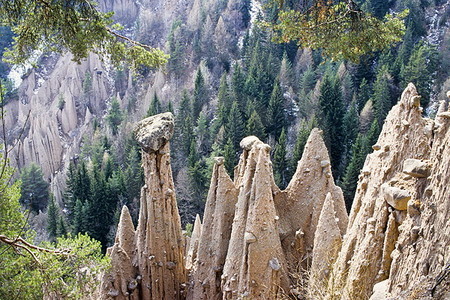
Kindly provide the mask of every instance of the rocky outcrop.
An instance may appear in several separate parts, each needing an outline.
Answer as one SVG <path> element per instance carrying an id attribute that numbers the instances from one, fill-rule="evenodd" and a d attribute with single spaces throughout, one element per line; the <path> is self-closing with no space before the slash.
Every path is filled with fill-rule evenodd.
<path id="1" fill-rule="evenodd" d="M 327 285 L 328 280 L 330 276 L 330 271 L 342 243 L 343 234 L 339 226 L 339 219 L 336 214 L 335 204 L 330 193 L 328 193 L 324 202 L 317 226 L 314 239 L 314 245 L 312 253 L 312 259 L 311 266 L 309 270 L 309 274 L 308 293 L 312 299 L 319 298 L 319 295 L 324 293 L 324 289 Z"/>
<path id="2" fill-rule="evenodd" d="M 199 246 L 195 268 L 191 274 L 192 280 L 191 284 L 193 288 L 191 295 L 192 299 L 222 299 L 221 282 L 222 274 L 227 255 L 229 242 L 231 234 L 231 226 L 233 221 L 238 192 L 232 181 L 226 172 L 224 166 L 224 159 L 218 156 L 215 160 L 212 174 L 211 183 L 205 207 L 203 230 L 199 242 Z"/>
<path id="3" fill-rule="evenodd" d="M 189 245 L 187 250 L 185 262 L 185 266 L 188 271 L 193 269 L 194 263 L 197 259 L 197 255 L 199 246 L 199 242 L 202 232 L 202 226 L 200 218 L 200 217 L 197 213 L 193 228 L 191 236 L 189 240 Z"/>
<path id="4" fill-rule="evenodd" d="M 5 121 L 8 132 L 8 144 L 15 145 L 10 156 L 10 162 L 19 169 L 33 162 L 37 163 L 42 169 L 46 180 L 51 182 L 51 189 L 57 200 L 61 200 L 66 179 L 65 172 L 71 160 L 79 154 L 83 136 L 91 130 L 92 113 L 100 117 L 104 112 L 107 101 L 111 96 L 110 80 L 107 72 L 100 72 L 103 68 L 99 57 L 93 54 L 80 64 L 73 62 L 71 54 L 60 56 L 54 55 L 42 59 L 45 67 L 41 69 L 34 69 L 22 77 L 22 82 L 18 89 L 19 100 L 9 101 L 5 108 L 7 112 Z M 83 86 L 89 76 L 89 88 Z"/>
<path id="5" fill-rule="evenodd" d="M 143 150 L 142 158 L 145 176 L 145 184 L 141 191 L 141 204 L 138 224 L 133 243 L 133 254 L 131 259 L 136 273 L 130 278 L 140 278 L 135 281 L 139 289 L 139 299 L 185 299 L 184 288 L 186 280 L 186 272 L 184 264 L 184 239 L 181 232 L 181 225 L 177 207 L 170 164 L 170 149 L 169 140 L 173 133 L 173 117 L 171 113 L 164 113 L 143 120 L 136 125 L 135 135 Z M 118 231 L 115 244 L 111 251 L 113 269 L 119 269 L 121 265 L 114 265 L 122 260 L 120 252 L 113 250 L 119 248 L 123 240 L 122 231 Z M 123 279 L 115 297 L 128 297 L 123 288 Z M 128 224 L 126 212 L 121 218 L 121 223 Z M 107 290 L 103 290 L 103 295 L 112 296 Z M 155 139 L 149 140 L 145 138 L 150 135 Z M 158 141 L 159 148 L 155 147 L 154 141 Z M 126 239 L 128 244 L 130 239 Z"/>
<path id="6" fill-rule="evenodd" d="M 411 83 L 404 92 L 400 101 L 389 113 L 373 152 L 367 158 L 360 175 L 354 203 L 348 218 L 341 189 L 334 184 L 328 154 L 319 129 L 312 130 L 294 176 L 286 190 L 282 191 L 274 183 L 270 158 L 270 147 L 255 137 L 247 137 L 240 142 L 243 151 L 232 181 L 225 171 L 223 158 L 216 158 L 202 226 L 197 217 L 185 265 L 183 258 L 183 241 L 171 178 L 168 144 L 173 128 L 170 113 L 144 120 L 138 127 L 136 136 L 144 149 L 143 162 L 146 173 L 146 185 L 142 188 L 141 213 L 132 246 L 129 237 L 133 235 L 131 220 L 124 208 L 120 223 L 116 243 L 110 251 L 113 264 L 124 264 L 123 270 L 113 266 L 112 273 L 105 277 L 109 284 L 104 284 L 104 293 L 118 293 L 116 297 L 127 296 L 144 299 L 276 299 L 291 294 L 299 297 L 306 295 L 313 299 L 331 298 L 350 299 L 407 299 L 414 297 L 446 299 L 449 289 L 450 205 L 449 199 L 450 169 L 450 120 L 447 102 L 443 103 L 434 121 L 422 118 L 416 88 Z M 139 284 L 139 293 L 130 291 L 130 282 Z M 304 287 L 296 286 L 294 279 L 306 280 Z M 189 271 L 189 285 L 184 289 L 187 271 Z"/>
<path id="7" fill-rule="evenodd" d="M 330 160 L 327 149 L 323 141 L 321 130 L 313 129 L 308 139 L 301 159 L 298 163 L 297 170 L 285 191 L 276 196 L 276 203 L 280 218 L 280 235 L 285 253 L 291 268 L 291 272 L 296 272 L 300 261 L 303 269 L 307 268 L 311 261 L 315 235 L 322 210 L 326 197 L 329 193 L 332 200 L 336 220 L 340 235 L 344 235 L 347 225 L 348 217 L 342 192 L 340 188 L 335 185 L 331 171 Z"/>
<path id="8" fill-rule="evenodd" d="M 288 286 L 285 258 L 279 237 L 278 222 L 279 218 L 274 203 L 274 194 L 280 191 L 275 187 L 270 159 L 270 147 L 253 137 L 251 143 L 247 144 L 245 139 L 241 145 L 244 149 L 240 159 L 239 174 L 236 180 L 239 188 L 239 192 L 228 250 L 222 277 L 222 285 L 223 299 L 238 299 L 242 298 L 259 299 L 274 299 L 280 294 L 280 288 L 286 290 Z"/>
<path id="9" fill-rule="evenodd" d="M 450 246 L 448 189 L 449 177 L 449 156 L 450 135 L 448 122 L 438 116 L 435 121 L 422 118 L 422 110 L 417 103 L 419 98 L 415 86 L 409 83 L 398 104 L 394 106 L 387 117 L 373 153 L 368 156 L 360 176 L 345 238 L 333 271 L 336 276 L 334 280 L 340 288 L 335 292 L 347 299 L 358 299 L 369 297 L 375 284 L 381 282 L 375 289 L 374 299 L 380 295 L 388 295 L 400 300 L 403 295 L 430 296 L 433 283 L 450 259 L 448 252 Z"/>
<path id="10" fill-rule="evenodd" d="M 103 300 L 113 296 L 116 300 L 128 299 L 139 299 L 139 291 L 138 286 L 141 280 L 141 275 L 138 275 L 137 269 L 133 264 L 132 260 L 135 254 L 135 245 L 134 247 L 135 231 L 128 208 L 125 205 L 122 209 L 121 215 L 116 235 L 115 244 L 107 251 L 112 260 L 111 263 L 112 268 L 103 278 L 102 282 Z"/>

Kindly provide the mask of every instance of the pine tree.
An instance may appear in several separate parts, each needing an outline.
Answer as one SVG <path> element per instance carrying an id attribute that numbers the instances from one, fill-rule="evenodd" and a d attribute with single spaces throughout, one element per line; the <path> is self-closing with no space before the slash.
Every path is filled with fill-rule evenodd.
<path id="1" fill-rule="evenodd" d="M 414 83 L 419 93 L 422 96 L 421 101 L 421 105 L 426 108 L 429 102 L 432 85 L 434 77 L 433 75 L 437 70 L 438 65 L 437 60 L 438 55 L 435 47 L 422 43 L 418 43 L 414 48 L 407 65 L 405 65 L 401 72 L 401 75 L 403 79 L 403 86 L 406 86 L 410 82 Z"/>
<path id="2" fill-rule="evenodd" d="M 51 197 L 49 203 L 47 213 L 47 230 L 49 234 L 51 240 L 54 241 L 57 236 L 58 218 L 58 210 L 55 204 L 53 197 Z"/>
<path id="3" fill-rule="evenodd" d="M 366 103 L 369 99 L 372 92 L 370 86 L 367 81 L 366 78 L 363 78 L 359 87 L 358 93 L 357 96 L 357 100 L 358 112 L 362 112 L 361 111 Z"/>
<path id="4" fill-rule="evenodd" d="M 232 179 L 234 175 L 234 167 L 236 163 L 236 153 L 235 148 L 231 139 L 229 138 L 226 143 L 224 147 L 224 165 L 227 172 Z"/>
<path id="5" fill-rule="evenodd" d="M 48 189 L 49 185 L 43 178 L 43 174 L 41 168 L 34 163 L 33 162 L 30 166 L 24 169 L 21 174 L 21 193 L 20 202 L 26 207 L 37 213 L 41 210 L 44 210 L 47 206 L 48 201 L 49 197 L 49 193 Z"/>
<path id="6" fill-rule="evenodd" d="M 247 96 L 245 93 L 245 75 L 242 71 L 240 66 L 237 62 L 234 66 L 233 75 L 232 73 L 230 89 L 231 102 L 236 101 L 241 111 L 241 113 L 245 112 L 245 110 L 247 103 Z"/>
<path id="7" fill-rule="evenodd" d="M 267 112 L 268 112 L 268 125 L 267 130 L 269 134 L 274 137 L 277 141 L 286 123 L 284 113 L 284 99 L 283 94 L 281 90 L 279 80 L 275 80 L 275 81 L 272 93 L 270 99 Z"/>
<path id="8" fill-rule="evenodd" d="M 162 112 L 161 105 L 161 104 L 157 95 L 156 92 L 155 92 L 150 104 L 149 108 L 147 112 L 146 117 L 150 117 L 151 116 L 156 115 Z"/>
<path id="9" fill-rule="evenodd" d="M 344 151 L 342 155 L 342 162 L 340 167 L 343 175 L 350 158 L 352 145 L 354 143 L 359 131 L 359 121 L 356 104 L 356 101 L 353 101 L 347 109 L 343 118 L 343 147 Z"/>
<path id="10" fill-rule="evenodd" d="M 186 89 L 183 93 L 178 110 L 175 117 L 174 145 L 178 149 L 180 150 L 180 154 L 184 155 L 186 158 L 189 154 L 190 145 L 193 138 L 192 131 L 193 133 L 192 114 L 192 108 L 190 103 L 190 99 L 188 95 Z"/>
<path id="11" fill-rule="evenodd" d="M 273 160 L 274 178 L 277 185 L 283 190 L 287 185 L 287 169 L 286 150 L 287 137 L 286 136 L 285 130 L 283 127 L 281 134 L 277 143 L 275 146 L 273 154 Z"/>
<path id="12" fill-rule="evenodd" d="M 63 216 L 61 215 L 59 215 L 57 226 L 56 236 L 59 237 L 66 237 L 68 233 L 66 223 Z"/>
<path id="13" fill-rule="evenodd" d="M 260 117 L 256 111 L 257 110 L 253 110 L 247 122 L 246 129 L 246 136 L 248 136 L 252 135 L 257 136 L 260 140 L 264 140 L 266 136 L 265 135 L 265 129 Z"/>
<path id="14" fill-rule="evenodd" d="M 194 87 L 194 91 L 192 108 L 192 112 L 193 120 L 197 120 L 198 117 L 203 107 L 207 102 L 208 96 L 204 78 L 200 68 L 199 68 L 196 75 Z"/>
<path id="15" fill-rule="evenodd" d="M 312 67 L 308 67 L 302 75 L 301 78 L 299 86 L 304 92 L 306 94 L 313 90 L 316 84 L 317 80 L 316 75 Z"/>
<path id="16" fill-rule="evenodd" d="M 289 177 L 292 177 L 295 172 L 297 168 L 298 161 L 301 159 L 305 146 L 310 134 L 312 129 L 317 126 L 316 118 L 315 120 L 314 116 L 310 121 L 302 120 L 298 129 L 296 141 L 294 145 L 293 154 L 290 164 L 289 171 Z"/>
<path id="17" fill-rule="evenodd" d="M 373 87 L 373 97 L 372 97 L 374 104 L 375 117 L 380 125 L 382 125 L 385 118 L 392 106 L 392 94 L 390 88 L 390 76 L 387 70 L 387 67 L 383 67 L 379 72 Z"/>
<path id="18" fill-rule="evenodd" d="M 319 124 L 323 132 L 324 140 L 329 151 L 333 173 L 336 179 L 339 179 L 340 175 L 339 168 L 341 161 L 343 150 L 343 121 L 344 109 L 342 104 L 340 87 L 339 82 L 336 77 L 332 78 L 328 75 L 325 75 L 322 83 L 320 87 L 320 91 L 319 104 L 321 111 L 320 113 Z"/>
<path id="19" fill-rule="evenodd" d="M 195 130 L 195 134 L 197 142 L 199 145 L 199 152 L 205 155 L 210 151 L 211 145 L 209 134 L 209 122 L 204 112 L 201 112 L 197 121 L 197 125 Z"/>
<path id="20" fill-rule="evenodd" d="M 118 127 L 121 123 L 123 119 L 123 114 L 118 101 L 116 97 L 113 97 L 109 111 L 107 117 L 106 116 L 109 125 L 112 131 L 113 135 L 116 135 L 118 131 Z"/>
<path id="21" fill-rule="evenodd" d="M 127 184 L 125 185 L 126 189 L 126 194 L 129 202 L 131 202 L 134 198 L 138 198 L 140 194 L 141 187 L 143 186 L 143 170 L 141 166 L 140 154 L 137 149 L 136 145 L 131 146 L 126 158 L 126 165 L 124 177 L 126 178 Z"/>
<path id="22" fill-rule="evenodd" d="M 351 208 L 357 186 L 358 177 L 360 172 L 364 165 L 366 157 L 372 150 L 371 146 L 376 143 L 380 130 L 377 120 L 373 120 L 372 124 L 370 129 L 365 136 L 361 134 L 358 135 L 352 147 L 351 152 L 351 157 L 349 163 L 346 167 L 341 186 L 343 191 L 347 209 L 349 212 Z"/>
<path id="23" fill-rule="evenodd" d="M 84 217 L 85 217 L 83 209 L 83 204 L 81 200 L 77 199 L 74 207 L 73 222 L 72 234 L 76 235 L 79 233 L 84 233 L 86 229 L 84 225 Z"/>
<path id="24" fill-rule="evenodd" d="M 366 139 L 360 133 L 356 139 L 351 151 L 352 155 L 343 177 L 341 186 L 343 191 L 344 196 L 347 209 L 349 211 L 351 207 L 354 197 L 357 185 L 358 177 L 363 166 L 365 160 L 366 154 L 366 148 L 365 150 L 366 143 Z"/>
<path id="25" fill-rule="evenodd" d="M 245 132 L 245 127 L 240 110 L 236 101 L 233 103 L 230 111 L 229 120 L 225 127 L 225 136 L 226 140 L 230 139 L 232 143 L 235 150 L 239 149 L 239 142 L 243 139 Z"/>

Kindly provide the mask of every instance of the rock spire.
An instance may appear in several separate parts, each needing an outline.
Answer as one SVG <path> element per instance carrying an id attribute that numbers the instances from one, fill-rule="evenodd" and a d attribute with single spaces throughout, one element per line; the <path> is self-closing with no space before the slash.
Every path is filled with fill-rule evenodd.
<path id="1" fill-rule="evenodd" d="M 184 264 L 184 239 L 181 232 L 181 224 L 176 201 L 170 163 L 170 148 L 169 141 L 173 133 L 173 117 L 171 113 L 163 113 L 143 120 L 136 125 L 134 133 L 136 138 L 143 150 L 142 156 L 145 178 L 145 184 L 141 191 L 140 211 L 138 225 L 131 244 L 131 237 L 124 239 L 122 230 L 118 231 L 115 244 L 112 249 L 111 254 L 113 269 L 118 269 L 122 268 L 119 251 L 113 251 L 124 243 L 133 250 L 127 253 L 136 269 L 135 275 L 130 278 L 120 277 L 120 286 L 115 286 L 117 290 L 113 293 L 104 290 L 103 294 L 120 299 L 129 299 L 130 293 L 123 288 L 127 285 L 138 288 L 139 292 L 133 299 L 185 299 L 184 287 L 186 282 L 186 270 Z M 131 220 L 125 207 L 121 217 L 119 228 L 130 228 Z M 127 229 L 128 236 L 133 232 Z"/>

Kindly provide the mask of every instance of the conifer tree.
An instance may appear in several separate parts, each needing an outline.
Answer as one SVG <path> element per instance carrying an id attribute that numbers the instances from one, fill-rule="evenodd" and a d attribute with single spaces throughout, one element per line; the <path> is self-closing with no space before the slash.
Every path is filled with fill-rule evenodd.
<path id="1" fill-rule="evenodd" d="M 359 87 L 357 96 L 357 100 L 358 112 L 362 112 L 361 111 L 366 103 L 369 99 L 371 94 L 371 90 L 370 86 L 367 81 L 366 78 L 363 78 Z"/>
<path id="2" fill-rule="evenodd" d="M 364 163 L 367 152 L 365 148 L 366 147 L 367 139 L 363 135 L 359 134 L 358 135 L 355 142 L 352 147 L 351 151 L 352 155 L 343 177 L 341 186 L 343 191 L 344 196 L 347 209 L 349 211 L 351 207 L 356 190 L 358 177 L 361 169 Z"/>
<path id="3" fill-rule="evenodd" d="M 234 175 L 234 168 L 236 161 L 236 153 L 235 148 L 231 139 L 229 138 L 226 143 L 224 147 L 224 165 L 227 172 L 232 179 Z"/>
<path id="4" fill-rule="evenodd" d="M 24 169 L 21 174 L 21 193 L 20 202 L 27 208 L 29 208 L 36 213 L 46 208 L 49 198 L 49 193 L 48 189 L 49 185 L 43 178 L 43 174 L 41 168 L 34 163 L 33 162 L 30 166 Z"/>
<path id="5" fill-rule="evenodd" d="M 372 97 L 374 104 L 375 117 L 380 125 L 382 125 L 385 118 L 392 106 L 392 92 L 391 94 L 389 79 L 390 81 L 390 76 L 388 72 L 387 67 L 384 67 L 378 72 L 376 80 L 373 86 L 373 95 Z"/>
<path id="6" fill-rule="evenodd" d="M 325 75 L 322 83 L 320 89 L 319 105 L 321 110 L 320 114 L 319 123 L 320 126 L 323 131 L 324 140 L 329 151 L 333 173 L 337 180 L 340 176 L 339 167 L 341 160 L 343 150 L 343 121 L 344 109 L 342 103 L 340 86 L 337 77 L 331 78 L 329 74 Z"/>
<path id="7" fill-rule="evenodd" d="M 151 116 L 156 115 L 162 112 L 161 105 L 161 104 L 157 95 L 156 92 L 155 92 L 150 104 L 149 108 L 147 112 L 146 117 L 150 117 Z"/>
<path id="8" fill-rule="evenodd" d="M 199 145 L 199 152 L 205 155 L 210 151 L 211 146 L 209 134 L 209 122 L 204 112 L 201 112 L 197 121 L 197 125 L 196 127 L 195 134 L 197 142 Z"/>
<path id="9" fill-rule="evenodd" d="M 306 94 L 313 90 L 316 84 L 317 80 L 316 75 L 312 67 L 308 67 L 302 75 L 301 77 L 299 86 L 304 92 Z"/>
<path id="10" fill-rule="evenodd" d="M 284 127 L 277 143 L 275 146 L 273 154 L 273 160 L 274 178 L 277 185 L 283 190 L 287 185 L 287 166 L 288 168 L 286 157 L 286 148 L 287 138 Z"/>
<path id="11" fill-rule="evenodd" d="M 108 113 L 107 118 L 108 123 L 112 131 L 113 135 L 116 135 L 118 131 L 118 127 L 121 123 L 123 119 L 123 114 L 118 101 L 116 97 L 113 97 L 111 104 L 111 106 Z"/>
<path id="12" fill-rule="evenodd" d="M 312 129 L 317 126 L 317 120 L 313 117 L 308 121 L 304 119 L 302 120 L 298 129 L 296 140 L 294 146 L 292 158 L 290 163 L 289 172 L 289 177 L 292 177 L 295 172 L 297 168 L 298 161 L 301 159 L 307 140 L 308 139 Z"/>
<path id="13" fill-rule="evenodd" d="M 246 136 L 248 136 L 252 135 L 256 136 L 261 140 L 265 140 L 265 129 L 260 117 L 256 111 L 257 110 L 253 110 L 247 122 L 246 129 Z"/>
<path id="14" fill-rule="evenodd" d="M 72 232 L 75 236 L 76 234 L 85 232 L 86 228 L 84 225 L 84 217 L 85 217 L 83 208 L 83 204 L 81 200 L 76 198 L 76 202 L 74 208 L 73 221 L 73 225 Z"/>
<path id="15" fill-rule="evenodd" d="M 239 144 L 244 136 L 245 132 L 245 127 L 240 110 L 236 101 L 234 101 L 231 108 L 230 112 L 229 119 L 225 127 L 225 134 L 226 140 L 230 139 L 233 145 L 235 151 L 239 148 Z"/>
<path id="16" fill-rule="evenodd" d="M 127 184 L 125 185 L 127 197 L 130 202 L 135 198 L 138 198 L 140 194 L 140 190 L 143 185 L 143 170 L 141 166 L 140 157 L 138 150 L 136 145 L 131 146 L 126 158 L 125 168 L 125 172 L 124 176 L 126 179 Z"/>
<path id="17" fill-rule="evenodd" d="M 348 162 L 352 146 L 353 142 L 354 143 L 359 131 L 359 121 L 356 104 L 356 101 L 353 101 L 347 109 L 343 118 L 343 147 L 344 151 L 342 155 L 342 173 L 344 171 Z"/>
<path id="18" fill-rule="evenodd" d="M 196 75 L 194 87 L 194 91 L 192 109 L 192 114 L 193 120 L 197 120 L 198 117 L 203 107 L 207 102 L 208 96 L 204 78 L 201 69 L 199 68 Z"/>
<path id="19" fill-rule="evenodd" d="M 245 88 L 246 80 L 245 75 L 242 71 L 241 67 L 237 62 L 234 66 L 233 75 L 232 73 L 230 89 L 231 103 L 236 100 L 241 111 L 241 113 L 245 113 L 245 108 L 247 104 L 247 96 L 245 93 Z"/>
<path id="20" fill-rule="evenodd" d="M 56 235 L 58 237 L 66 237 L 68 232 L 67 229 L 66 223 L 63 216 L 61 215 L 59 215 L 58 219 Z"/>
<path id="21" fill-rule="evenodd" d="M 413 82 L 422 98 L 421 99 L 421 105 L 426 108 L 430 99 L 430 95 L 432 86 L 432 82 L 434 78 L 433 74 L 437 71 L 437 52 L 434 46 L 430 46 L 421 42 L 414 47 L 408 62 L 401 71 L 401 75 L 403 79 L 403 86 L 406 86 L 409 82 Z"/>
<path id="22" fill-rule="evenodd" d="M 174 145 L 178 149 L 180 149 L 180 154 L 184 155 L 184 157 L 188 157 L 192 139 L 193 138 L 192 109 L 189 97 L 186 90 L 183 93 L 178 110 L 175 116 Z"/>
<path id="23" fill-rule="evenodd" d="M 270 99 L 267 112 L 268 114 L 268 126 L 267 130 L 269 134 L 274 137 L 278 140 L 282 131 L 282 130 L 286 123 L 284 113 L 284 99 L 282 91 L 280 87 L 280 83 L 278 79 L 276 79 L 274 85 L 272 93 Z"/>
<path id="24" fill-rule="evenodd" d="M 54 241 L 57 236 L 58 218 L 58 211 L 54 201 L 53 197 L 51 197 L 49 203 L 47 213 L 47 230 L 49 234 L 50 238 L 50 239 Z"/>

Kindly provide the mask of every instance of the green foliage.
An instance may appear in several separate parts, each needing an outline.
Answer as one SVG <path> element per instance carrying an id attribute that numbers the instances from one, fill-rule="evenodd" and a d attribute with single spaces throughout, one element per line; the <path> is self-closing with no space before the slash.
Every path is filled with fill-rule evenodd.
<path id="1" fill-rule="evenodd" d="M 400 41 L 405 31 L 405 26 L 403 20 L 408 14 L 407 10 L 395 16 L 389 14 L 382 20 L 365 13 L 357 8 L 354 1 L 342 1 L 334 2 L 314 1 L 311 7 L 305 11 L 286 10 L 278 12 L 278 23 L 267 25 L 275 31 L 275 41 L 280 42 L 298 41 L 298 44 L 304 48 L 321 49 L 323 54 L 334 60 L 340 60 L 344 59 L 358 62 L 361 55 L 384 49 Z"/>
<path id="2" fill-rule="evenodd" d="M 282 130 L 286 123 L 284 113 L 284 99 L 279 80 L 277 79 L 274 84 L 273 90 L 270 98 L 267 113 L 268 111 L 268 133 L 273 136 L 277 141 L 280 136 Z"/>
<path id="3" fill-rule="evenodd" d="M 385 118 L 392 106 L 392 95 L 390 87 L 390 79 L 391 81 L 390 75 L 388 72 L 387 67 L 384 67 L 378 72 L 376 80 L 373 86 L 373 97 L 372 97 L 374 104 L 375 116 L 378 121 L 379 125 L 383 125 L 382 124 Z"/>
<path id="4" fill-rule="evenodd" d="M 33 233 L 28 229 L 28 225 L 19 205 L 19 182 L 10 185 L 13 170 L 7 164 L 7 160 L 0 155 L 1 166 L 0 181 L 0 235 L 0 299 L 42 299 L 44 293 L 62 299 L 80 299 L 81 295 L 91 294 L 98 285 L 97 279 L 100 273 L 107 266 L 108 262 L 100 253 L 100 243 L 85 236 L 79 236 L 59 239 L 55 245 L 48 243 L 40 246 L 48 249 L 43 251 L 38 247 L 31 244 Z M 54 206 L 51 201 L 49 209 Z M 56 249 L 65 249 L 57 252 Z M 56 234 L 62 234 L 61 230 Z"/>
<path id="5" fill-rule="evenodd" d="M 286 148 L 287 138 L 284 127 L 277 143 L 275 146 L 273 153 L 273 166 L 275 183 L 282 189 L 286 187 L 288 182 L 287 177 L 287 169 L 288 165 L 286 157 Z"/>
<path id="6" fill-rule="evenodd" d="M 161 105 L 161 104 L 157 95 L 156 92 L 155 92 L 150 104 L 149 108 L 147 112 L 146 117 L 149 117 L 158 114 L 162 112 Z"/>
<path id="7" fill-rule="evenodd" d="M 54 201 L 53 197 L 51 197 L 48 207 L 47 214 L 47 230 L 49 234 L 51 239 L 55 239 L 57 235 L 58 221 L 58 209 Z"/>
<path id="8" fill-rule="evenodd" d="M 319 105 L 321 110 L 319 121 L 319 125 L 323 132 L 324 141 L 327 146 L 330 156 L 333 174 L 337 180 L 340 176 L 339 167 L 341 160 L 343 149 L 343 123 L 344 109 L 341 98 L 340 82 L 336 76 L 332 78 L 329 74 L 324 76 L 320 89 Z"/>
<path id="9" fill-rule="evenodd" d="M 112 61 L 118 64 L 125 60 L 130 61 L 132 67 L 137 70 L 141 65 L 155 67 L 165 64 L 168 57 L 161 50 L 139 43 L 117 33 L 121 26 L 112 22 L 112 13 L 103 13 L 97 10 L 97 4 L 91 0 L 76 0 L 68 2 L 64 0 L 46 1 L 14 0 L 0 0 L 0 13 L 3 25 L 10 26 L 15 35 L 12 48 L 5 53 L 9 62 L 19 64 L 25 63 L 33 54 L 37 50 L 59 52 L 70 51 L 73 55 L 73 60 L 79 62 L 93 52 L 103 55 L 109 54 Z"/>
<path id="10" fill-rule="evenodd" d="M 344 174 L 342 180 L 341 186 L 343 191 L 347 209 L 349 212 L 354 198 L 357 185 L 358 178 L 360 171 L 363 167 L 366 157 L 372 150 L 371 146 L 375 143 L 377 139 L 380 132 L 380 128 L 377 120 L 374 120 L 369 131 L 368 131 L 366 135 L 358 134 L 354 143 L 351 150 L 351 157 Z"/>
<path id="11" fill-rule="evenodd" d="M 232 140 L 229 138 L 226 143 L 224 147 L 224 165 L 227 172 L 232 179 L 234 175 L 234 168 L 236 164 L 236 153 Z"/>
<path id="12" fill-rule="evenodd" d="M 33 163 L 28 167 L 24 168 L 21 173 L 21 193 L 20 202 L 26 207 L 37 213 L 41 210 L 43 211 L 47 206 L 49 198 L 49 184 L 43 179 L 43 175 L 44 176 L 40 167 Z"/>
<path id="13" fill-rule="evenodd" d="M 315 118 L 311 118 L 309 121 L 305 120 L 302 120 L 298 129 L 296 141 L 294 145 L 294 148 L 289 170 L 290 170 L 289 178 L 295 173 L 297 166 L 298 162 L 301 158 L 304 150 L 304 148 L 308 139 L 312 129 L 317 126 L 317 122 Z"/>
<path id="14" fill-rule="evenodd" d="M 266 136 L 265 133 L 265 129 L 260 117 L 256 110 L 253 110 L 247 122 L 246 129 L 246 136 L 248 136 L 252 135 L 257 136 L 260 140 L 264 140 Z"/>
<path id="15" fill-rule="evenodd" d="M 437 70 L 438 66 L 438 55 L 435 47 L 424 43 L 418 43 L 414 48 L 408 62 L 401 71 L 401 75 L 403 79 L 403 86 L 406 86 L 410 82 L 414 83 L 419 93 L 422 96 L 421 105 L 426 108 L 429 102 L 432 85 L 433 76 Z"/>
<path id="16" fill-rule="evenodd" d="M 230 139 L 235 150 L 239 149 L 239 145 L 240 141 L 244 138 L 245 129 L 245 125 L 240 111 L 237 102 L 233 102 L 229 116 L 229 120 L 225 126 L 225 136 L 226 140 Z"/>
<path id="17" fill-rule="evenodd" d="M 113 135 L 116 135 L 118 131 L 118 127 L 122 122 L 124 117 L 118 101 L 116 97 L 113 97 L 112 101 L 111 102 L 111 106 L 109 110 L 108 114 L 106 118 L 109 125 L 112 131 Z"/>
<path id="18" fill-rule="evenodd" d="M 193 118 L 195 120 L 197 119 L 203 107 L 207 102 L 208 98 L 207 91 L 204 78 L 200 68 L 199 68 L 196 75 L 194 87 L 194 91 L 192 108 Z"/>
<path id="19" fill-rule="evenodd" d="M 192 133 L 193 129 L 192 107 L 191 105 L 189 96 L 186 90 L 184 90 L 182 96 L 178 110 L 175 115 L 175 123 L 174 136 L 173 140 L 175 148 L 179 149 L 178 153 L 183 157 L 187 157 L 189 154 L 191 144 L 193 137 Z"/>

